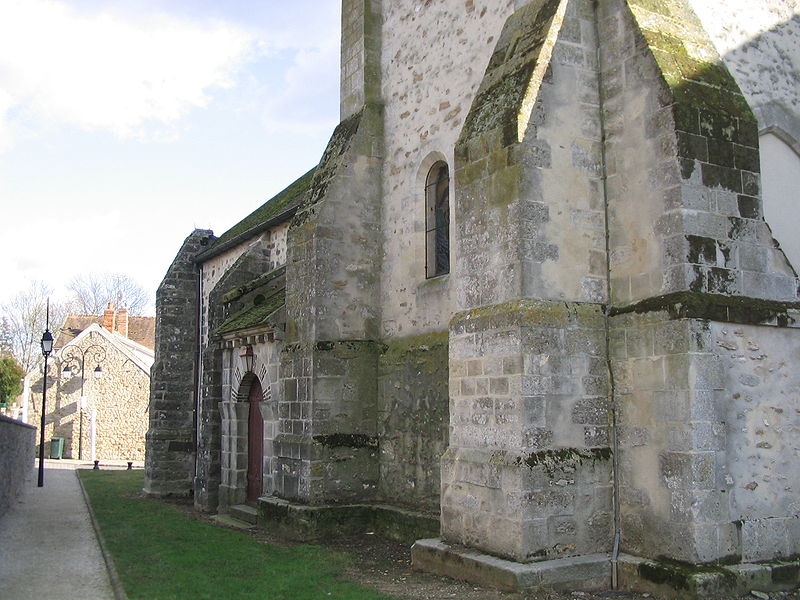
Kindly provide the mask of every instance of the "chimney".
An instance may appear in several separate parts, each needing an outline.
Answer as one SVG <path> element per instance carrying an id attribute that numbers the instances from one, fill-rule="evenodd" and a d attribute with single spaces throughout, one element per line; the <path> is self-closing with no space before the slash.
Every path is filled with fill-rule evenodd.
<path id="1" fill-rule="evenodd" d="M 111 302 L 109 302 L 107 308 L 104 312 L 103 317 L 103 327 L 108 331 L 113 333 L 114 329 L 115 319 L 115 315 L 114 304 Z"/>
<path id="2" fill-rule="evenodd" d="M 117 312 L 116 317 L 116 329 L 118 333 L 127 338 L 128 336 L 128 310 L 124 308 L 120 308 Z"/>

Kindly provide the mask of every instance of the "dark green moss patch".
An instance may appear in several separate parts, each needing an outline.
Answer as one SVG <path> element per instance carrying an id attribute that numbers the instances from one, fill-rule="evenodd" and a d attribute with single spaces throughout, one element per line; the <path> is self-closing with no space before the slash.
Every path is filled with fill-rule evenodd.
<path id="1" fill-rule="evenodd" d="M 225 321 L 215 332 L 220 335 L 267 324 L 269 320 L 268 317 L 274 313 L 285 304 L 285 290 L 278 290 L 269 297 L 260 296 L 263 301 L 259 304 L 255 304 L 237 313 Z"/>
<path id="2" fill-rule="evenodd" d="M 483 79 L 484 83 L 478 91 L 464 125 L 458 144 L 465 144 L 469 140 L 493 130 L 502 130 L 503 146 L 516 142 L 518 114 L 535 67 L 540 58 L 540 54 L 559 4 L 558 0 L 549 0 L 541 5 L 531 3 L 516 12 L 505 25 L 488 65 Z"/>
<path id="3" fill-rule="evenodd" d="M 704 54 L 715 56 L 714 48 L 700 21 L 685 2 L 667 2 L 660 0 L 630 0 L 629 4 L 644 42 L 651 52 L 661 72 L 662 77 L 677 104 L 707 110 L 714 113 L 754 122 L 755 118 L 735 80 L 719 57 L 712 60 L 701 59 L 696 52 L 690 52 L 683 40 L 704 41 Z M 675 22 L 681 24 L 679 37 Z M 694 128 L 683 129 L 695 133 Z"/>
<path id="4" fill-rule="evenodd" d="M 780 585 L 797 585 L 800 581 L 800 564 L 794 563 L 788 563 L 784 564 L 775 564 L 771 565 L 771 578 L 773 583 Z"/>
<path id="5" fill-rule="evenodd" d="M 639 564 L 638 573 L 641 578 L 659 585 L 665 585 L 677 590 L 695 591 L 697 587 L 696 577 L 711 574 L 719 576 L 723 587 L 731 592 L 735 589 L 737 580 L 736 575 L 719 564 L 695 565 L 666 558 L 660 558 L 656 561 L 649 561 Z"/>
<path id="6" fill-rule="evenodd" d="M 338 434 L 320 435 L 313 436 L 314 443 L 330 448 L 346 447 L 347 448 L 376 448 L 380 445 L 377 436 L 370 436 L 363 434 L 350 434 L 336 433 Z"/>
<path id="7" fill-rule="evenodd" d="M 565 467 L 576 467 L 586 461 L 609 461 L 612 457 L 612 449 L 607 447 L 585 449 L 579 448 L 563 448 L 537 451 L 516 458 L 514 462 L 519 466 L 525 465 L 530 468 L 544 467 L 551 476 L 558 469 Z"/>
<path id="8" fill-rule="evenodd" d="M 800 310 L 800 302 L 783 302 L 739 296 L 729 296 L 696 292 L 678 292 L 647 299 L 632 305 L 621 307 L 612 307 L 609 311 L 610 316 L 632 313 L 641 314 L 651 312 L 666 311 L 672 319 L 695 318 L 742 324 L 762 324 L 774 321 L 778 326 L 785 327 L 794 323 L 794 319 L 787 312 L 791 310 Z"/>
<path id="9" fill-rule="evenodd" d="M 254 290 L 266 285 L 285 274 L 285 266 L 282 266 L 269 272 L 246 284 L 237 287 L 223 295 L 220 302 L 228 303 Z"/>
<path id="10" fill-rule="evenodd" d="M 384 349 L 382 361 L 388 364 L 403 363 L 410 357 L 418 359 L 428 353 L 436 354 L 438 350 L 443 349 L 447 351 L 449 336 L 448 332 L 445 331 L 391 340 L 384 347 Z"/>

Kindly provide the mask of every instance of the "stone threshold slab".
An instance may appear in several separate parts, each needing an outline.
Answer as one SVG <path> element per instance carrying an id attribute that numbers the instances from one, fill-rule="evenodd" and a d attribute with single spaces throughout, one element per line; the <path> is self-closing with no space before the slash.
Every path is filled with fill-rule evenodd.
<path id="1" fill-rule="evenodd" d="M 420 539 L 412 547 L 412 568 L 471 582 L 485 587 L 516 592 L 535 588 L 580 590 L 609 590 L 612 584 L 612 563 L 610 554 L 595 554 L 530 563 L 519 563 L 489 555 L 461 546 L 450 545 L 439 539 Z M 753 590 L 765 592 L 794 589 L 800 585 L 800 561 L 783 561 L 758 564 L 710 565 L 684 565 L 674 562 L 652 560 L 620 553 L 617 563 L 618 588 L 625 591 L 648 592 L 662 598 L 711 598 L 745 594 Z"/>
<path id="2" fill-rule="evenodd" d="M 744 563 L 728 565 L 704 565 L 692 566 L 670 561 L 652 560 L 631 555 L 621 554 L 618 560 L 618 577 L 620 589 L 641 592 L 651 592 L 663 598 L 704 598 L 742 595 L 752 591 L 768 592 L 793 589 L 800 585 L 800 560 L 763 563 Z"/>
<path id="3" fill-rule="evenodd" d="M 571 589 L 608 589 L 611 583 L 611 571 L 610 554 L 595 554 L 529 563 L 519 563 L 485 554 L 472 549 L 448 544 L 439 539 L 422 539 L 415 542 L 411 550 L 413 568 L 468 581 L 482 586 L 509 591 L 519 591 L 534 588 Z"/>

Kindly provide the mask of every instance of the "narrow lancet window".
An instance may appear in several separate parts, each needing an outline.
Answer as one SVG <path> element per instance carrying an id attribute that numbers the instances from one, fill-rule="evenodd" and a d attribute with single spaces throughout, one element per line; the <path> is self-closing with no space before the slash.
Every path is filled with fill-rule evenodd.
<path id="1" fill-rule="evenodd" d="M 449 226 L 450 217 L 449 200 L 449 169 L 445 162 L 440 161 L 434 164 L 427 176 L 425 188 L 426 210 L 426 277 L 431 278 L 448 273 L 450 269 L 450 249 Z"/>

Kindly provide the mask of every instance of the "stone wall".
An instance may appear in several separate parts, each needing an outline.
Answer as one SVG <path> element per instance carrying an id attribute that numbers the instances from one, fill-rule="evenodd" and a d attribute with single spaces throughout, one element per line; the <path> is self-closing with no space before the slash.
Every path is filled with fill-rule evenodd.
<path id="1" fill-rule="evenodd" d="M 380 255 L 374 251 L 380 244 L 382 137 L 382 113 L 380 105 L 367 104 L 337 127 L 312 178 L 310 190 L 303 205 L 298 209 L 289 231 L 286 276 L 286 337 L 280 371 L 280 385 L 285 403 L 297 403 L 302 418 L 282 422 L 274 443 L 283 474 L 283 497 L 315 504 L 369 498 L 373 496 L 378 474 L 376 445 L 377 375 L 379 308 L 378 304 Z"/>
<path id="2" fill-rule="evenodd" d="M 341 30 L 342 34 L 341 49 L 340 108 L 340 118 L 342 122 L 362 109 L 364 104 L 377 101 L 380 96 L 380 78 L 378 68 L 380 63 L 381 43 L 380 27 L 381 17 L 381 0 L 343 0 Z"/>
<path id="3" fill-rule="evenodd" d="M 31 479 L 33 473 L 36 439 L 36 427 L 0 415 L 0 480 L 4 481 L 0 489 L 0 518 L 16 502 Z"/>
<path id="4" fill-rule="evenodd" d="M 450 2 L 437 1 L 431 2 L 402 3 L 383 2 L 383 50 L 381 66 L 385 130 L 385 158 L 383 168 L 383 249 L 381 305 L 382 311 L 381 335 L 388 339 L 408 337 L 428 332 L 444 330 L 455 309 L 452 298 L 454 287 L 452 274 L 426 280 L 425 265 L 425 179 L 435 160 L 444 160 L 450 167 L 451 223 L 460 218 L 453 200 L 456 187 L 453 150 L 504 21 L 513 9 L 511 0 Z M 455 264 L 457 254 L 451 252 L 451 265 Z"/>
<path id="5" fill-rule="evenodd" d="M 667 310 L 632 313 L 612 317 L 611 347 L 619 430 L 620 498 L 623 551 L 640 556 L 664 556 L 693 563 L 726 560 L 755 561 L 789 557 L 797 553 L 797 525 L 800 508 L 792 494 L 800 479 L 800 470 L 792 458 L 797 452 L 796 377 L 785 358 L 796 354 L 800 339 L 797 329 L 744 323 L 711 321 L 700 318 L 678 318 L 674 304 Z M 755 309 L 739 311 L 758 320 L 761 314 Z"/>
<path id="6" fill-rule="evenodd" d="M 199 274 L 193 258 L 207 245 L 211 231 L 195 230 L 184 242 L 158 289 L 156 296 L 156 322 L 155 361 L 151 370 L 151 388 L 144 491 L 156 495 L 187 495 L 191 492 L 194 474 L 195 442 L 195 394 L 197 373 L 195 367 L 198 346 Z"/>
<path id="7" fill-rule="evenodd" d="M 797 299 L 797 282 L 793 270 L 774 243 L 761 211 L 757 122 L 738 87 L 714 50 L 697 19 L 684 2 L 658 9 L 647 3 L 613 1 L 602 4 L 601 37 L 609 42 L 602 49 L 604 107 L 610 116 L 605 122 L 612 298 L 615 303 L 626 303 L 669 292 L 685 290 L 786 300 Z"/>
<path id="8" fill-rule="evenodd" d="M 203 287 L 202 302 L 204 318 L 202 328 L 204 332 L 201 343 L 202 353 L 199 378 L 201 383 L 200 390 L 198 428 L 199 434 L 194 488 L 195 504 L 201 510 L 214 511 L 219 501 L 217 496 L 222 476 L 221 455 L 221 425 L 220 402 L 230 399 L 230 392 L 226 395 L 225 369 L 231 362 L 225 363 L 223 359 L 223 343 L 216 331 L 230 316 L 252 305 L 253 297 L 258 291 L 250 291 L 243 295 L 236 292 L 266 273 L 272 272 L 276 263 L 283 264 L 285 253 L 280 244 L 280 239 L 284 240 L 289 225 L 282 225 L 247 241 L 222 255 L 228 257 L 222 262 L 212 259 L 202 265 L 201 272 L 206 283 L 214 282 L 214 288 Z M 234 384 L 238 385 L 247 370 L 241 368 Z M 238 257 L 233 263 L 229 262 L 234 255 Z"/>
<path id="9" fill-rule="evenodd" d="M 382 501 L 438 513 L 440 498 L 440 460 L 448 445 L 449 416 L 448 373 L 448 333 L 442 332 L 389 341 L 379 360 L 379 401 L 377 419 L 379 448 L 380 452 L 378 494 Z"/>
<path id="10" fill-rule="evenodd" d="M 722 517 L 740 527 L 741 545 L 736 552 L 744 562 L 768 561 L 800 555 L 800 466 L 796 458 L 800 455 L 800 410 L 798 402 L 800 379 L 791 357 L 800 357 L 800 333 L 797 329 L 730 323 L 711 322 L 709 333 L 714 355 L 719 364 L 721 390 L 719 422 L 726 424 L 724 444 L 727 460 L 724 487 L 728 494 L 727 502 L 720 502 L 723 508 L 729 507 Z"/>
<path id="11" fill-rule="evenodd" d="M 602 309 L 597 305 L 520 301 L 461 313 L 452 320 L 450 334 L 450 444 L 442 462 L 442 536 L 449 542 L 467 545 L 520 562 L 610 551 L 613 519 L 609 437 L 610 413 L 605 356 L 605 335 Z"/>

